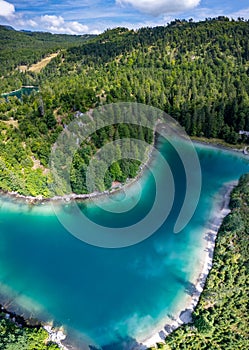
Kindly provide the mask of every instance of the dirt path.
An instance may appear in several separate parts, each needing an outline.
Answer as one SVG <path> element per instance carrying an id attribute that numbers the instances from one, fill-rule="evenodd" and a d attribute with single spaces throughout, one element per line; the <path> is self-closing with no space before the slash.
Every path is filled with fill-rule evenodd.
<path id="1" fill-rule="evenodd" d="M 43 68 L 54 58 L 57 56 L 58 56 L 59 52 L 55 52 L 57 53 L 54 53 L 46 57 L 40 61 L 35 64 L 32 65 L 29 69 L 29 71 L 36 72 L 34 73 L 39 73 L 41 70 Z"/>
<path id="2" fill-rule="evenodd" d="M 36 72 L 34 73 L 39 73 L 51 60 L 57 56 L 58 56 L 59 52 L 57 52 L 49 55 L 40 61 L 34 64 L 29 68 L 28 67 L 23 65 L 24 66 L 19 66 L 19 70 L 23 72 L 27 71 Z"/>

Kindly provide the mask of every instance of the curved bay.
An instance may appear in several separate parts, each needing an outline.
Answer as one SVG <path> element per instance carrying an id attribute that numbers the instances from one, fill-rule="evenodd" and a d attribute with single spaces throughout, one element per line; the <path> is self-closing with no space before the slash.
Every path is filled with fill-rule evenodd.
<path id="1" fill-rule="evenodd" d="M 33 207 L 2 198 L 0 202 L 1 207 L 0 214 L 0 273 L 2 300 L 11 301 L 10 306 L 24 309 L 27 316 L 32 315 L 45 321 L 52 320 L 58 325 L 63 325 L 71 336 L 86 344 L 107 345 L 117 341 L 121 338 L 133 338 L 150 333 L 163 317 L 174 314 L 177 304 L 185 292 L 194 270 L 198 268 L 198 261 L 202 247 L 203 230 L 214 214 L 213 205 L 221 199 L 218 194 L 224 184 L 236 180 L 244 173 L 249 172 L 249 160 L 239 154 L 201 145 L 195 145 L 201 162 L 203 184 L 200 201 L 193 218 L 180 234 L 172 234 L 172 228 L 184 197 L 184 174 L 181 162 L 166 142 L 160 142 L 159 147 L 173 170 L 176 187 L 175 201 L 171 213 L 163 225 L 151 237 L 136 245 L 119 249 L 104 249 L 89 245 L 77 239 L 65 230 L 53 213 L 49 203 Z M 81 209 L 88 217 L 96 220 L 99 224 L 118 228 L 124 224 L 133 224 L 149 212 L 153 203 L 156 185 L 150 171 L 146 171 L 139 181 L 142 190 L 141 197 L 137 203 L 137 187 L 132 185 L 127 190 L 126 194 L 118 193 L 112 195 L 112 204 L 108 204 L 108 198 L 98 199 L 106 202 L 107 207 L 122 205 L 123 200 L 136 202 L 136 206 L 126 214 L 122 213 L 112 214 L 95 205 L 93 201 L 81 204 Z M 157 159 L 153 159 L 152 166 L 157 168 L 156 182 L 159 190 L 167 192 L 167 187 Z M 70 204 L 62 209 L 67 216 L 70 211 Z"/>

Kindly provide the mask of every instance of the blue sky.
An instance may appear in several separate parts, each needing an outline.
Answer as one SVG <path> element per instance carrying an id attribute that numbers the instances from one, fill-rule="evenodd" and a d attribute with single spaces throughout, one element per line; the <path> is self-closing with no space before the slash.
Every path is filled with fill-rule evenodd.
<path id="1" fill-rule="evenodd" d="M 249 4 L 248 0 L 242 0 L 238 1 L 230 0 L 126 0 L 66 0 L 62 1 L 56 0 L 0 0 L 0 24 L 7 24 L 12 26 L 17 29 L 24 29 L 36 31 L 49 31 L 55 33 L 82 34 L 89 33 L 99 33 L 108 28 L 123 26 L 130 28 L 138 28 L 144 26 L 149 26 L 164 25 L 176 18 L 200 20 L 209 17 L 215 17 L 220 15 L 224 15 L 235 18 L 242 17 L 249 20 Z"/>

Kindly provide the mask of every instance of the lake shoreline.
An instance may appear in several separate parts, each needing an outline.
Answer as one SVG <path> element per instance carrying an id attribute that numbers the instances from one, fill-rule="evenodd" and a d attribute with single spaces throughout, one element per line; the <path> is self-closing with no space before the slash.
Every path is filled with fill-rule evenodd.
<path id="1" fill-rule="evenodd" d="M 222 188 L 223 194 L 221 203 L 216 206 L 216 212 L 211 223 L 214 228 L 213 230 L 208 230 L 205 235 L 205 261 L 202 261 L 202 268 L 199 272 L 196 281 L 192 283 L 195 287 L 194 293 L 189 297 L 187 303 L 184 299 L 182 303 L 181 311 L 178 316 L 164 323 L 164 327 L 154 331 L 153 335 L 145 339 L 139 340 L 138 338 L 138 346 L 133 349 L 146 349 L 153 346 L 157 343 L 162 343 L 165 337 L 183 324 L 191 322 L 191 316 L 199 300 L 201 294 L 205 285 L 206 279 L 212 267 L 212 260 L 215 246 L 215 242 L 218 231 L 225 217 L 229 212 L 228 206 L 229 204 L 231 191 L 235 187 L 237 182 L 234 182 L 226 185 Z M 1 192 L 0 196 L 8 198 L 10 200 L 17 200 L 25 204 L 36 205 L 52 202 L 57 202 L 61 204 L 66 203 L 64 204 L 70 203 L 71 200 L 84 201 L 88 199 L 96 199 L 104 196 L 108 196 L 123 190 L 128 186 L 132 185 L 144 175 L 144 171 L 148 169 L 154 158 L 153 153 L 150 149 L 147 155 L 147 160 L 140 168 L 139 172 L 135 178 L 131 179 L 117 188 L 100 193 L 96 193 L 79 195 L 73 194 L 65 196 L 56 196 L 52 198 L 45 198 L 28 196 L 24 196 L 14 192 Z M 193 143 L 220 149 L 232 152 L 232 151 L 239 152 L 243 156 L 243 150 L 234 150 L 221 146 L 198 141 L 192 141 Z M 50 324 L 41 322 L 40 325 L 48 331 L 45 327 L 50 326 Z M 61 349 L 67 350 L 68 348 L 64 346 L 62 340 Z M 54 328 L 53 333 L 58 332 Z M 211 212 L 215 212 L 213 208 Z"/>
<path id="2" fill-rule="evenodd" d="M 144 350 L 154 346 L 158 343 L 163 343 L 165 337 L 184 324 L 192 322 L 192 314 L 198 303 L 201 294 L 205 286 L 206 280 L 212 267 L 212 264 L 216 238 L 220 227 L 225 217 L 229 214 L 230 210 L 229 209 L 230 195 L 233 189 L 239 183 L 235 181 L 224 185 L 219 194 L 221 200 L 213 206 L 212 211 L 216 215 L 211 215 L 211 221 L 208 222 L 209 227 L 204 229 L 203 238 L 204 242 L 202 253 L 205 252 L 205 257 L 200 263 L 201 268 L 191 282 L 195 288 L 190 296 L 186 294 L 186 298 L 179 303 L 180 312 L 169 320 L 169 317 L 164 323 L 163 319 L 164 326 L 154 330 L 151 336 L 145 339 L 137 339 L 137 344 L 132 350 Z M 66 337 L 62 331 L 51 327 L 50 323 L 40 322 L 36 327 L 43 327 L 48 333 L 48 339 L 56 343 L 62 350 L 69 350 L 66 345 L 63 344 Z M 6 314 L 10 314 L 14 317 L 19 317 L 16 314 L 5 309 L 1 311 Z M 28 326 L 27 320 L 24 320 Z"/>
<path id="3" fill-rule="evenodd" d="M 238 180 L 224 185 L 219 194 L 222 198 L 220 202 L 212 207 L 212 211 L 216 215 L 211 215 L 211 221 L 209 221 L 209 227 L 205 228 L 203 233 L 204 235 L 204 244 L 202 252 L 202 261 L 200 261 L 200 268 L 196 276 L 192 282 L 194 289 L 189 296 L 186 292 L 186 299 L 182 301 L 179 308 L 181 311 L 178 312 L 176 316 L 171 317 L 170 321 L 168 316 L 163 327 L 158 327 L 151 336 L 144 339 L 138 339 L 137 341 L 139 345 L 132 350 L 144 350 L 156 346 L 157 343 L 164 343 L 165 338 L 176 329 L 180 327 L 184 324 L 192 323 L 192 314 L 198 303 L 206 283 L 206 280 L 212 268 L 216 239 L 220 228 L 224 219 L 230 212 L 229 206 L 231 191 L 238 185 Z M 203 252 L 205 252 L 205 256 L 203 259 Z"/>
<path id="4" fill-rule="evenodd" d="M 193 144 L 208 146 L 214 148 L 226 151 L 240 153 L 242 156 L 247 154 L 244 153 L 244 146 L 243 144 L 242 148 L 238 148 L 235 146 L 231 144 L 224 145 L 224 144 L 218 142 L 214 142 L 206 140 L 204 140 L 196 138 L 190 138 Z M 210 140 L 212 140 L 211 138 Z"/>
<path id="5" fill-rule="evenodd" d="M 4 191 L 0 189 L 0 197 L 5 197 L 9 199 L 17 200 L 32 205 L 37 205 L 52 202 L 65 203 L 69 203 L 72 201 L 83 202 L 86 200 L 96 199 L 114 194 L 126 189 L 126 188 L 139 180 L 143 175 L 145 169 L 148 169 L 153 160 L 153 147 L 156 146 L 151 146 L 152 149 L 148 152 L 146 161 L 141 165 L 138 174 L 133 178 L 127 179 L 125 183 L 121 183 L 120 185 L 104 191 L 102 192 L 95 192 L 87 194 L 79 194 L 73 193 L 61 196 L 48 197 L 44 197 L 39 195 L 35 197 L 30 195 L 22 195 L 17 192 L 13 191 Z M 226 151 L 239 153 L 246 158 L 249 159 L 249 156 L 245 155 L 242 149 L 234 148 L 230 148 L 220 144 L 216 144 L 211 142 L 192 139 L 191 138 L 191 142 L 195 145 L 200 145 L 222 150 Z M 154 140 L 154 145 L 156 144 L 157 140 Z"/>
<path id="6" fill-rule="evenodd" d="M 52 202 L 63 203 L 69 203 L 72 201 L 83 202 L 87 200 L 96 199 L 103 197 L 109 196 L 124 190 L 132 185 L 140 179 L 144 175 L 144 171 L 149 168 L 154 159 L 152 155 L 154 146 L 151 146 L 151 148 L 148 152 L 146 161 L 142 164 L 140 166 L 138 174 L 133 178 L 128 178 L 125 183 L 121 183 L 121 184 L 110 189 L 102 192 L 95 192 L 87 194 L 77 194 L 73 193 L 61 196 L 48 197 L 38 196 L 35 197 L 30 195 L 22 195 L 17 192 L 13 191 L 4 191 L 0 189 L 0 198 L 4 198 L 19 201 L 27 204 L 34 205 L 38 205 Z"/>
<path id="7" fill-rule="evenodd" d="M 47 342 L 53 342 L 53 343 L 58 345 L 58 347 L 62 350 L 70 350 L 62 343 L 66 338 L 66 333 L 65 335 L 62 327 L 58 328 L 53 326 L 52 324 L 48 322 L 44 323 L 36 319 L 30 318 L 26 318 L 23 316 L 21 316 L 7 307 L 1 304 L 0 305 L 0 313 L 4 314 L 4 319 L 9 320 L 18 327 L 21 328 L 37 329 L 38 330 L 42 328 L 46 331 L 48 335 Z"/>

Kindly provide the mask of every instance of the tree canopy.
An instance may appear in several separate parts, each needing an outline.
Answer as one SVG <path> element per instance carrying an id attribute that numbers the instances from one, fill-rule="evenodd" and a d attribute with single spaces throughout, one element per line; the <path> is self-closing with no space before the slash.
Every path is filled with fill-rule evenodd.
<path id="1" fill-rule="evenodd" d="M 249 22 L 241 19 L 234 21 L 222 16 L 196 23 L 192 21 L 176 20 L 166 26 L 151 28 L 142 28 L 136 31 L 123 28 L 108 30 L 101 35 L 90 37 L 63 36 L 46 33 L 21 33 L 0 27 L 0 40 L 2 44 L 0 55 L 17 46 L 15 62 L 2 65 L 5 70 L 4 77 L 0 82 L 0 89 L 4 92 L 26 85 L 39 85 L 39 92 L 20 98 L 10 97 L 6 100 L 2 99 L 0 105 L 0 145 L 1 153 L 0 164 L 2 171 L 0 178 L 0 187 L 4 190 L 13 190 L 26 194 L 49 196 L 50 194 L 46 184 L 49 180 L 48 161 L 51 147 L 60 133 L 77 115 L 102 105 L 114 102 L 138 102 L 159 108 L 173 117 L 184 127 L 190 136 L 222 139 L 231 144 L 237 144 L 248 141 L 248 137 L 239 135 L 239 130 L 249 130 Z M 153 142 L 153 136 L 151 132 L 126 126 L 119 126 L 114 123 L 112 127 L 104 128 L 91 136 L 74 158 L 71 176 L 72 189 L 75 193 L 86 193 L 85 172 L 91 158 L 106 143 L 128 135 L 146 141 Z M 123 160 L 109 169 L 104 182 L 97 185 L 97 190 L 108 188 L 113 180 L 125 181 L 126 177 L 134 177 L 139 169 L 139 163 L 132 160 Z M 28 56 L 23 55 L 22 47 L 32 52 L 32 62 L 40 59 L 41 53 L 35 50 L 41 50 L 43 55 L 61 47 L 61 52 L 39 73 L 29 71 L 21 72 L 15 69 L 22 61 L 24 56 L 28 64 Z"/>

